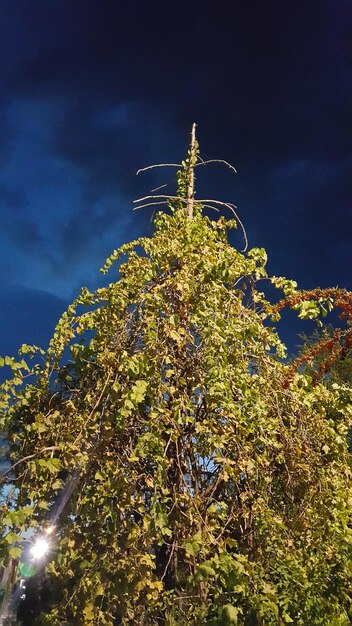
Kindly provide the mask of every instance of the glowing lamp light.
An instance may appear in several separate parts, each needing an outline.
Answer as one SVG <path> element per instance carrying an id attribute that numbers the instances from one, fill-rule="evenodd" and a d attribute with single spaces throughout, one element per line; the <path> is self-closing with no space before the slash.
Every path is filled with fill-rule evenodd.
<path id="1" fill-rule="evenodd" d="M 32 554 L 33 559 L 38 560 L 42 558 L 49 552 L 50 546 L 48 542 L 45 538 L 41 537 L 37 539 L 33 545 L 30 550 L 31 556 Z"/>

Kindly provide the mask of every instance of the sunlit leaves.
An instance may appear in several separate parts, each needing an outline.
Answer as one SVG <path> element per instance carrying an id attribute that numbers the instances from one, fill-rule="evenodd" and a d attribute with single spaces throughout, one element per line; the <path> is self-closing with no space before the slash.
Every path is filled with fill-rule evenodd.
<path id="1" fill-rule="evenodd" d="M 216 222 L 202 216 L 197 206 L 192 220 L 175 204 L 170 215 L 157 213 L 154 236 L 133 242 L 113 252 L 102 269 L 104 273 L 121 260 L 118 280 L 92 294 L 85 288 L 58 323 L 47 354 L 24 345 L 21 354 L 40 359 L 29 371 L 26 361 L 7 358 L 0 363 L 14 374 L 2 387 L 3 424 L 8 436 L 9 471 L 4 489 L 15 483 L 17 491 L 5 500 L 2 514 L 4 546 L 17 559 L 24 530 L 45 526 L 60 508 L 55 552 L 48 571 L 60 596 L 44 609 L 43 623 L 112 624 L 119 618 L 121 623 L 151 626 L 161 622 L 174 625 L 263 624 L 273 626 L 280 624 L 347 624 L 350 540 L 351 480 L 346 436 L 351 415 L 352 395 L 350 385 L 316 383 L 310 372 L 294 371 L 288 385 L 284 346 L 271 322 L 274 311 L 256 282 L 267 277 L 265 250 L 255 247 L 244 256 L 227 243 L 227 230 L 235 225 L 221 218 Z M 297 301 L 296 282 L 273 276 L 271 283 L 291 300 L 301 318 L 313 319 L 329 311 L 332 303 L 324 297 Z M 179 175 L 180 195 L 185 191 L 185 170 Z M 70 495 L 62 506 L 64 492 Z"/>

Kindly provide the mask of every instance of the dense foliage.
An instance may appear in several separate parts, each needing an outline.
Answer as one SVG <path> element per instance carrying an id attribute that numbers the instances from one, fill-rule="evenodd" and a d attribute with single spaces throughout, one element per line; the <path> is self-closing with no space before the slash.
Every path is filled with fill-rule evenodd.
<path id="1" fill-rule="evenodd" d="M 226 232 L 237 224 L 222 217 L 215 222 L 202 215 L 201 202 L 194 202 L 192 220 L 180 199 L 170 203 L 170 214 L 157 213 L 154 235 L 125 245 L 108 259 L 104 272 L 122 257 L 117 280 L 91 294 L 86 288 L 60 321 L 46 354 L 24 345 L 21 352 L 34 357 L 35 365 L 6 359 L 14 374 L 2 387 L 2 425 L 7 434 L 12 469 L 4 476 L 4 499 L 13 484 L 12 502 L 2 508 L 4 547 L 14 559 L 20 555 L 23 532 L 31 528 L 38 533 L 55 521 L 57 531 L 46 575 L 56 591 L 37 623 L 59 625 L 165 624 L 174 625 L 345 625 L 349 623 L 351 562 L 351 475 L 346 437 L 352 413 L 352 388 L 344 383 L 325 384 L 324 377 L 314 376 L 314 350 L 308 356 L 313 367 L 303 370 L 285 362 L 285 348 L 273 325 L 282 306 L 291 305 L 302 317 L 315 318 L 338 298 L 323 292 L 310 298 L 298 291 L 293 281 L 267 276 L 265 250 L 253 249 L 244 255 L 229 245 Z M 179 175 L 178 198 L 186 198 L 194 157 L 192 150 Z M 281 305 L 271 305 L 259 288 L 266 279 L 285 294 Z M 336 340 L 341 348 L 349 339 L 349 325 Z M 68 489 L 71 495 L 62 507 L 59 502 Z"/>

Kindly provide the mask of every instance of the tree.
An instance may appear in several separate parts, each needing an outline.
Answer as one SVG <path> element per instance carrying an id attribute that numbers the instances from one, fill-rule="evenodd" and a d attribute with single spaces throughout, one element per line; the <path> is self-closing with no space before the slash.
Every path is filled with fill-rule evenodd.
<path id="1" fill-rule="evenodd" d="M 236 226 L 237 219 L 214 221 L 202 214 L 202 206 L 216 201 L 196 201 L 194 193 L 194 171 L 198 163 L 198 148 L 193 129 L 190 151 L 178 174 L 177 196 L 150 199 L 168 204 L 169 212 L 156 214 L 154 236 L 134 241 L 113 252 L 102 269 L 104 273 L 123 256 L 117 280 L 91 294 L 85 288 L 58 323 L 47 353 L 23 345 L 21 352 L 35 359 L 34 365 L 6 358 L 14 377 L 3 384 L 3 427 L 7 434 L 11 464 L 4 478 L 16 486 L 13 502 L 2 510 L 4 543 L 13 557 L 19 557 L 23 531 L 31 528 L 40 535 L 46 527 L 56 526 L 51 559 L 46 571 L 56 589 L 38 624 L 112 625 L 116 624 L 221 625 L 347 625 L 351 599 L 349 581 L 351 571 L 350 548 L 351 477 L 346 437 L 352 409 L 350 386 L 328 387 L 323 380 L 299 369 L 300 362 L 285 363 L 285 348 L 273 324 L 283 306 L 293 306 L 301 317 L 317 317 L 324 308 L 336 304 L 348 313 L 352 300 L 350 293 L 299 292 L 294 281 L 267 276 L 265 250 L 254 248 L 243 255 L 228 243 L 227 230 Z M 258 286 L 267 279 L 285 295 L 279 304 L 271 304 Z M 334 345 L 350 342 L 350 326 L 337 337 Z"/>
<path id="2" fill-rule="evenodd" d="M 323 376 L 325 385 L 332 389 L 341 388 L 352 387 L 352 346 L 349 341 L 345 341 L 343 346 L 338 342 L 336 351 L 332 359 L 331 348 L 336 346 L 336 330 L 332 325 L 328 325 L 320 329 L 316 329 L 310 337 L 305 334 L 301 334 L 302 344 L 301 350 L 303 355 L 308 356 L 305 360 L 305 371 L 311 376 L 316 377 L 317 373 Z M 352 454 L 352 420 L 347 435 L 347 441 L 350 454 Z M 309 356 L 312 351 L 316 353 L 313 362 Z M 316 352 L 317 345 L 319 348 L 318 352 Z"/>

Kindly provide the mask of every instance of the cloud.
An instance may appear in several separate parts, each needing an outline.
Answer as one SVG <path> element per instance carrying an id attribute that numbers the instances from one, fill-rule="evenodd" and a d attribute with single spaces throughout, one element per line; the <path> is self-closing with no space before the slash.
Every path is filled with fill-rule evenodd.
<path id="1" fill-rule="evenodd" d="M 142 103 L 131 102 L 103 104 L 92 102 L 82 107 L 63 96 L 59 98 L 33 96 L 17 98 L 3 108 L 3 115 L 9 135 L 6 163 L 0 172 L 0 243 L 8 265 L 3 274 L 7 284 L 20 281 L 26 288 L 45 290 L 61 297 L 73 297 L 81 285 L 87 283 L 93 289 L 99 280 L 98 270 L 112 250 L 126 241 L 144 234 L 148 228 L 150 213 L 132 213 L 133 199 L 148 192 L 158 178 L 158 173 L 136 178 L 135 173 L 137 168 L 154 160 L 165 160 L 168 149 L 168 118 L 164 113 L 154 118 L 154 112 Z"/>
<path id="2" fill-rule="evenodd" d="M 63 312 L 68 306 L 68 302 L 43 291 L 27 289 L 20 285 L 0 289 L 0 325 L 1 329 L 0 340 L 0 355 L 15 355 L 23 343 L 38 345 L 45 348 L 50 340 L 56 323 Z"/>
<path id="3" fill-rule="evenodd" d="M 118 108 L 132 102 L 153 109 L 154 118 L 167 112 L 170 122 L 168 137 L 173 140 L 172 128 L 182 134 L 194 119 L 206 128 L 210 146 L 236 146 L 237 155 L 251 159 L 280 159 L 304 152 L 312 155 L 316 149 L 322 149 L 320 127 L 336 118 L 337 94 L 346 93 L 348 77 L 344 62 L 345 49 L 339 43 L 346 28 L 342 15 L 347 9 L 345 1 L 323 2 L 318 12 L 316 4 L 298 0 L 289 11 L 277 0 L 245 4 L 239 9 L 231 2 L 225 2 L 220 9 L 214 4 L 198 1 L 172 5 L 156 0 L 151 8 L 148 4 L 132 1 L 123 5 L 112 2 L 94 3 L 61 1 L 58 5 L 36 0 L 30 5 L 22 0 L 13 8 L 9 2 L 4 12 L 6 51 L 12 51 L 9 89 L 18 96 L 60 97 L 70 95 L 72 117 L 81 129 L 95 107 Z M 110 146 L 102 126 L 95 136 L 96 153 Z M 148 128 L 133 126 L 126 120 L 132 139 L 139 133 L 148 140 Z M 336 147 L 336 132 L 332 134 L 329 150 Z M 180 14 L 187 16 L 183 21 L 180 36 Z M 104 168 L 99 168 L 104 180 Z M 81 144 L 76 138 L 77 150 Z"/>

